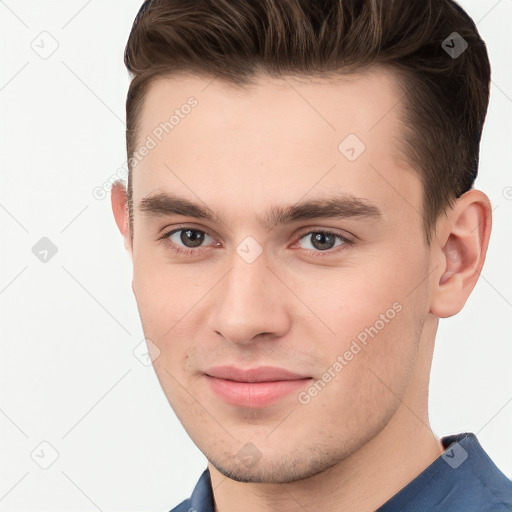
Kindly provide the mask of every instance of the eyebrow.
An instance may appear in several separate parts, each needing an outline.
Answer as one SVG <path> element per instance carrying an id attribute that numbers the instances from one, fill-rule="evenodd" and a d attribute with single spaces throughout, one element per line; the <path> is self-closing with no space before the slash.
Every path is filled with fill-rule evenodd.
<path id="1" fill-rule="evenodd" d="M 349 194 L 340 194 L 333 196 L 300 202 L 289 206 L 273 206 L 262 216 L 257 216 L 257 222 L 268 230 L 277 225 L 283 225 L 303 220 L 322 218 L 336 218 L 341 219 L 352 218 L 381 220 L 383 216 L 379 208 L 366 200 Z M 155 217 L 176 215 L 187 216 L 223 224 L 223 219 L 207 206 L 173 194 L 163 192 L 143 197 L 138 206 L 139 211 L 146 215 Z"/>

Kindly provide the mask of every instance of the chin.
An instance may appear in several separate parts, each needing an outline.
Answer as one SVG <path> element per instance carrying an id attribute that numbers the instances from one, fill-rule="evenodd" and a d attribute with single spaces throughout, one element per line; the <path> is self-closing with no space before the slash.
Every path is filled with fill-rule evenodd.
<path id="1" fill-rule="evenodd" d="M 278 461 L 267 461 L 264 464 L 262 459 L 250 467 L 239 462 L 236 464 L 220 464 L 210 461 L 211 464 L 224 476 L 238 482 L 250 483 L 278 484 L 295 482 L 307 479 L 328 469 L 338 462 L 334 460 L 319 460 L 311 459 L 307 462 L 295 460 L 283 460 L 281 456 Z"/>

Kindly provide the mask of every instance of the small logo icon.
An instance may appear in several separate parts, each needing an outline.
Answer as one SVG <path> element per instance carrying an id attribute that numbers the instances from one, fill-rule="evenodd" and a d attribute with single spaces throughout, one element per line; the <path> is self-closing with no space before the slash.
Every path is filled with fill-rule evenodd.
<path id="1" fill-rule="evenodd" d="M 236 252 L 249 264 L 255 261 L 263 251 L 261 246 L 252 236 L 248 236 L 236 247 Z"/>
<path id="2" fill-rule="evenodd" d="M 151 365 L 160 355 L 160 350 L 158 346 L 148 338 L 144 338 L 134 349 L 133 352 L 134 356 L 146 367 Z"/>
<path id="3" fill-rule="evenodd" d="M 240 449 L 236 456 L 243 464 L 249 468 L 251 468 L 256 465 L 259 460 L 261 459 L 262 455 L 261 451 L 252 443 L 248 442 Z"/>
<path id="4" fill-rule="evenodd" d="M 468 48 L 468 44 L 464 38 L 460 34 L 456 32 L 452 32 L 442 43 L 442 48 L 449 54 L 452 59 L 456 59 Z"/>
<path id="5" fill-rule="evenodd" d="M 32 248 L 32 252 L 42 263 L 46 263 L 50 261 L 57 252 L 58 250 L 57 246 L 49 239 L 46 237 L 42 237 Z"/>
<path id="6" fill-rule="evenodd" d="M 58 459 L 59 455 L 57 451 L 50 443 L 46 441 L 42 441 L 30 454 L 31 458 L 43 469 L 47 469 Z"/>
<path id="7" fill-rule="evenodd" d="M 350 134 L 339 144 L 338 149 L 345 158 L 351 162 L 355 161 L 365 150 L 366 148 L 365 144 L 354 134 Z"/>
<path id="8" fill-rule="evenodd" d="M 442 454 L 442 458 L 454 469 L 458 468 L 468 457 L 468 454 L 464 448 L 457 442 L 451 444 L 449 448 Z"/>
<path id="9" fill-rule="evenodd" d="M 42 31 L 31 43 L 31 47 L 36 54 L 42 59 L 45 60 L 49 58 L 59 48 L 59 44 L 57 40 L 47 31 Z"/>

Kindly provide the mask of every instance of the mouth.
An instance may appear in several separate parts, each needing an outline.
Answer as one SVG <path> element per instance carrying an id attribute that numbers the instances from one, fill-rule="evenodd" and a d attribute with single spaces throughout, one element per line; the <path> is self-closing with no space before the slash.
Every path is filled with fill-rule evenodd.
<path id="1" fill-rule="evenodd" d="M 313 377 L 301 375 L 282 368 L 272 367 L 261 367 L 249 369 L 242 369 L 232 366 L 212 367 L 204 373 L 211 390 L 216 396 L 228 404 L 241 407 L 262 408 L 270 405 L 305 387 Z"/>

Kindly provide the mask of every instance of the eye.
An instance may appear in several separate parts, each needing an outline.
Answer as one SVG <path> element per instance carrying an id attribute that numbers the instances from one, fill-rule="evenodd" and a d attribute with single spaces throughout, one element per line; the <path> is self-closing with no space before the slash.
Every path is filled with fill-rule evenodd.
<path id="1" fill-rule="evenodd" d="M 200 246 L 206 238 L 211 238 L 206 233 L 199 230 L 187 228 L 185 229 L 181 229 L 173 232 L 169 237 L 170 240 L 178 245 L 182 243 L 188 248 L 195 248 Z"/>
<path id="2" fill-rule="evenodd" d="M 314 231 L 310 231 L 300 236 L 299 241 L 299 245 L 304 249 L 311 250 L 317 252 L 326 252 L 336 247 L 347 245 L 352 243 L 350 240 L 338 233 L 325 230 L 316 230 Z M 301 245 L 300 241 L 306 242 Z M 339 251 L 331 251 L 335 253 Z"/>
<path id="3" fill-rule="evenodd" d="M 166 239 L 171 250 L 178 253 L 187 254 L 198 253 L 201 249 L 205 248 L 204 241 L 207 245 L 213 241 L 218 245 L 212 237 L 204 231 L 187 226 L 187 227 L 176 228 L 164 234 L 160 239 Z"/>

